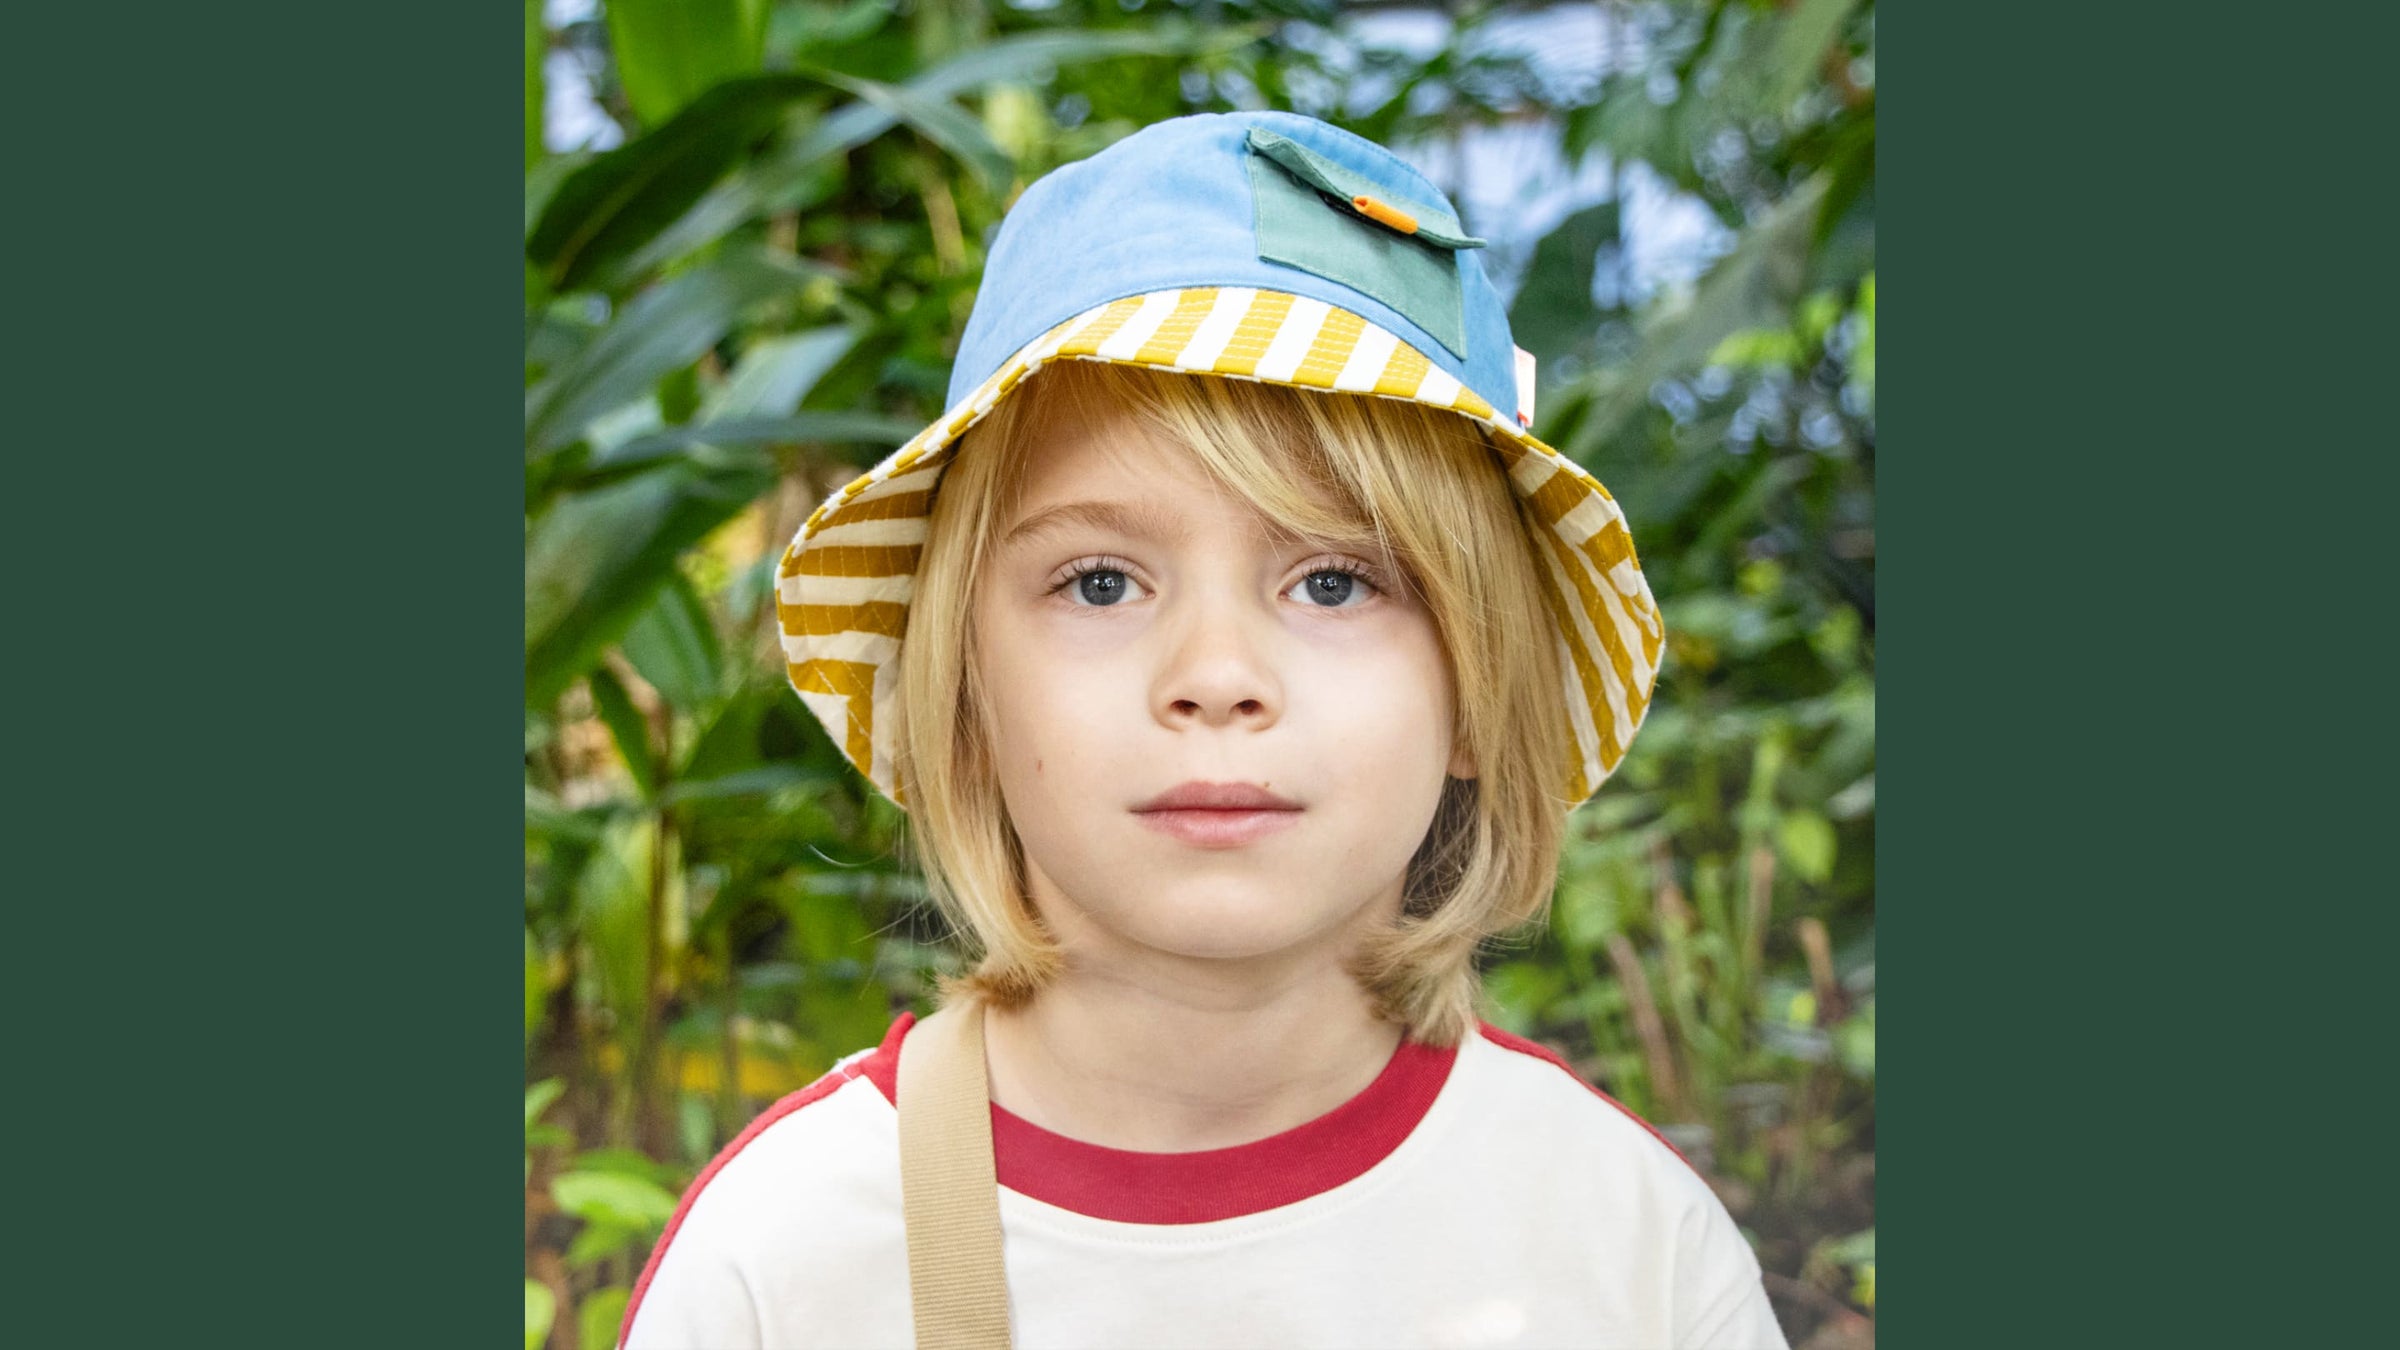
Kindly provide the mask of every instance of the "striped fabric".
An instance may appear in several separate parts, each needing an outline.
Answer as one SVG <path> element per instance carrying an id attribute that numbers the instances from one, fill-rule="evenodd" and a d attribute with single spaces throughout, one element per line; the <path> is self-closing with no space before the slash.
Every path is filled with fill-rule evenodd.
<path id="1" fill-rule="evenodd" d="M 1617 765 L 1648 707 L 1663 640 L 1662 625 L 1619 507 L 1599 482 L 1391 333 L 1342 308 L 1276 291 L 1237 288 L 1187 288 L 1126 297 L 1078 314 L 1020 350 L 966 399 L 813 512 L 781 560 L 778 611 L 789 680 L 853 765 L 893 802 L 906 807 L 894 770 L 898 656 L 934 485 L 956 440 L 1021 381 L 1051 360 L 1074 358 L 1245 378 L 1292 386 L 1375 394 L 1454 410 L 1485 427 L 1514 488 L 1548 527 L 1536 550 L 1566 686 L 1573 743 L 1565 748 L 1573 804 L 1582 804 Z"/>

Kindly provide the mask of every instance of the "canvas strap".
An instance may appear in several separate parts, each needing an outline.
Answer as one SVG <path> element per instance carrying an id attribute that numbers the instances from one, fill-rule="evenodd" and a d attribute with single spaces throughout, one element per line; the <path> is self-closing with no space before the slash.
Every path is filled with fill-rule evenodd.
<path id="1" fill-rule="evenodd" d="M 943 1009 L 916 1023 L 905 1036 L 898 1070 L 897 1103 L 904 1213 L 917 1350 L 1006 1350 L 1011 1345 L 984 1048 L 982 1006 L 970 1003 Z"/>

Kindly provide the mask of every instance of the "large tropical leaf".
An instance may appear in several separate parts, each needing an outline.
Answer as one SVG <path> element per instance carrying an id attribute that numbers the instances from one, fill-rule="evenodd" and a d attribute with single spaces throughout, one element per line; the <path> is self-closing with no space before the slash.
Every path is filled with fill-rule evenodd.
<path id="1" fill-rule="evenodd" d="M 1563 375 L 1565 363 L 1592 343 L 1601 319 L 1592 297 L 1597 260 L 1602 249 L 1620 241 L 1620 205 L 1610 200 L 1574 213 L 1538 242 L 1508 317 L 1515 342 L 1547 363 L 1546 369 Z"/>
<path id="2" fill-rule="evenodd" d="M 764 0 L 607 0 L 606 17 L 619 76 L 638 118 L 646 126 L 660 125 L 704 91 L 724 80 L 758 71 L 763 54 L 768 6 Z"/>
<path id="3" fill-rule="evenodd" d="M 996 197 L 1004 195 L 1015 176 L 1016 168 L 1009 154 L 994 141 L 982 123 L 944 96 L 821 70 L 817 75 L 898 121 L 908 125 L 977 174 L 986 190 Z"/>
<path id="4" fill-rule="evenodd" d="M 681 571 L 671 571 L 651 605 L 631 624 L 620 647 L 637 672 L 672 706 L 689 712 L 717 695 L 722 678 L 719 639 L 696 588 Z"/>
<path id="5" fill-rule="evenodd" d="M 536 523 L 526 544 L 526 693 L 529 706 L 546 706 L 630 626 L 674 567 L 677 555 L 739 512 L 773 483 L 773 467 L 764 457 L 725 457 L 709 467 L 678 459 L 629 480 L 559 500 Z"/>
<path id="6" fill-rule="evenodd" d="M 625 256 L 679 217 L 779 124 L 790 101 L 825 87 L 811 76 L 778 74 L 734 80 L 713 87 L 654 130 L 594 158 L 561 184 L 528 234 L 526 254 L 555 291 L 581 289 L 611 263 Z"/>
<path id="7" fill-rule="evenodd" d="M 527 454 L 539 455 L 573 442 L 594 418 L 648 392 L 662 376 L 689 363 L 717 342 L 748 308 L 789 294 L 821 272 L 811 266 L 780 261 L 755 252 L 738 252 L 678 275 L 635 298 L 613 321 L 559 369 L 527 393 Z"/>
<path id="8" fill-rule="evenodd" d="M 862 333 L 852 326 L 831 326 L 751 340 L 724 384 L 705 399 L 699 420 L 704 424 L 734 419 L 780 416 L 795 410 L 820 378 L 855 347 Z"/>
<path id="9" fill-rule="evenodd" d="M 608 729 L 638 789 L 645 798 L 654 795 L 658 788 L 656 761 L 650 747 L 648 722 L 635 706 L 623 684 L 609 668 L 602 664 L 588 672 L 586 679 L 597 712 Z"/>
<path id="10" fill-rule="evenodd" d="M 589 464 L 595 476 L 657 462 L 695 450 L 769 445 L 855 443 L 897 446 L 924 428 L 922 422 L 875 413 L 804 411 L 781 417 L 719 419 L 644 433 L 595 454 Z M 693 456 L 703 464 L 712 460 L 706 453 Z"/>

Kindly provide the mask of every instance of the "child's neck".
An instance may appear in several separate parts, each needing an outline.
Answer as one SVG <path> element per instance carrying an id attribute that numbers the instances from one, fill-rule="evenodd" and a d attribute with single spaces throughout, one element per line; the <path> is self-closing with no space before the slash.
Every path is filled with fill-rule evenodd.
<path id="1" fill-rule="evenodd" d="M 1102 972 L 1078 963 L 1023 1009 L 989 1014 L 986 1034 L 993 1100 L 1011 1112 L 1055 1133 L 1097 1145 L 1149 1152 L 1190 1152 L 1249 1143 L 1297 1126 L 1340 1106 L 1373 1082 L 1401 1043 L 1403 1028 L 1375 1018 L 1363 989 L 1334 961 L 1320 956 L 1271 975 L 1218 963 L 1169 958 Z"/>

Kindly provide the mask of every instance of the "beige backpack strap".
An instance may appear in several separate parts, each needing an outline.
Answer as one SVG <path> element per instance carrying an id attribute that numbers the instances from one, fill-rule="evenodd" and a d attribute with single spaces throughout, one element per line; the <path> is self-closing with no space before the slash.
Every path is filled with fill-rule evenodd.
<path id="1" fill-rule="evenodd" d="M 902 1044 L 896 1092 L 909 1273 L 918 1350 L 1007 1350 L 1011 1343 L 984 1051 L 982 1005 L 970 1003 L 941 1010 L 911 1026 Z"/>

